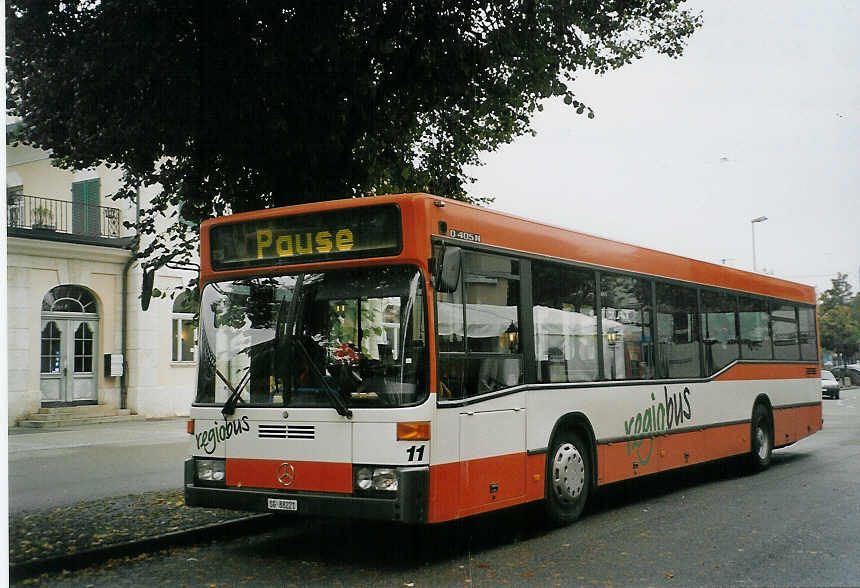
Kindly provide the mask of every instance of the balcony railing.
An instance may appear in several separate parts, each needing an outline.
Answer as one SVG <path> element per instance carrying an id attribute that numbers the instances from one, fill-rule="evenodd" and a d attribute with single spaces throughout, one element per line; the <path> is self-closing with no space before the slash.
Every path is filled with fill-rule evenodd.
<path id="1" fill-rule="evenodd" d="M 121 218 L 120 209 L 53 199 L 16 194 L 7 194 L 7 224 L 9 229 L 22 229 L 36 231 L 48 238 L 50 233 L 58 233 L 86 237 L 116 239 L 120 238 Z"/>

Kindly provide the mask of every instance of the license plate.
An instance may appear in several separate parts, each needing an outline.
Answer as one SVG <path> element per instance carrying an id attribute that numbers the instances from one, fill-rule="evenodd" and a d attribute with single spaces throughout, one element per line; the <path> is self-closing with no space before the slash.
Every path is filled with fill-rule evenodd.
<path id="1" fill-rule="evenodd" d="M 280 499 L 268 498 L 268 509 L 273 510 L 297 511 L 297 500 L 291 499 Z"/>

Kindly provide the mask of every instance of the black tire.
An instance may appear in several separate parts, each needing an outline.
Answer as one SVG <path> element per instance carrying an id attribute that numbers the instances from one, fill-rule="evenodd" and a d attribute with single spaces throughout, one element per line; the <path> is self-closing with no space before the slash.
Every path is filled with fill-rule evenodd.
<path id="1" fill-rule="evenodd" d="M 751 450 L 749 456 L 749 464 L 752 471 L 762 471 L 768 468 L 771 462 L 773 446 L 774 446 L 772 421 L 768 410 L 763 404 L 758 404 L 754 407 L 751 424 Z"/>
<path id="2" fill-rule="evenodd" d="M 545 511 L 550 523 L 554 525 L 567 525 L 578 519 L 584 508 L 589 496 L 592 482 L 592 463 L 590 447 L 583 439 L 581 435 L 571 431 L 563 430 L 558 432 L 554 438 L 547 456 L 545 494 L 546 492 Z"/>
<path id="3" fill-rule="evenodd" d="M 840 392 L 836 392 L 833 398 L 836 399 L 840 399 Z"/>

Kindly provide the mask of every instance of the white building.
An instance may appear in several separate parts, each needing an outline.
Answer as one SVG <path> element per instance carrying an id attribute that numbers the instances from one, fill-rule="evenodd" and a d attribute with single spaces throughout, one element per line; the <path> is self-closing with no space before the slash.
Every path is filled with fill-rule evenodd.
<path id="1" fill-rule="evenodd" d="M 141 268 L 133 256 L 133 231 L 123 228 L 123 221 L 135 221 L 137 203 L 112 201 L 108 196 L 121 186 L 119 171 L 103 167 L 80 171 L 63 170 L 53 166 L 48 152 L 25 146 L 7 145 L 6 187 L 8 283 L 4 285 L 8 315 L 8 417 L 10 426 L 35 421 L 50 425 L 60 413 L 72 418 L 125 416 L 156 417 L 187 415 L 192 400 L 196 370 L 193 313 L 183 299 L 155 298 L 145 313 L 140 306 Z M 196 274 L 162 267 L 156 274 L 155 287 L 169 294 Z M 156 190 L 143 187 L 140 191 L 141 205 L 145 206 Z"/>

